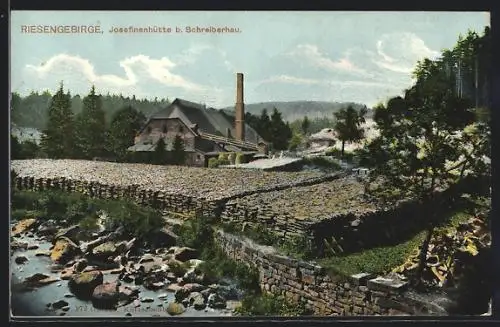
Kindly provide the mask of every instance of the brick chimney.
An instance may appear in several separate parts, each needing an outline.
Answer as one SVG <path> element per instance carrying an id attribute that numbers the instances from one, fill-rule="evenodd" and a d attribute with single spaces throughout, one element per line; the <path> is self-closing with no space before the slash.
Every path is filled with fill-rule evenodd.
<path id="1" fill-rule="evenodd" d="M 245 141 L 245 124 L 244 119 L 245 115 L 244 108 L 244 78 L 242 73 L 237 73 L 237 86 L 236 95 L 235 118 L 235 136 L 237 140 Z"/>

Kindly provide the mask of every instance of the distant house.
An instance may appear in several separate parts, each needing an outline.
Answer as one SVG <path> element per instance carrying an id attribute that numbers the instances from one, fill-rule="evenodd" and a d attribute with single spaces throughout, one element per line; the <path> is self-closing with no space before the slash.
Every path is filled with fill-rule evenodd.
<path id="1" fill-rule="evenodd" d="M 167 151 L 172 151 L 173 142 L 176 136 L 180 136 L 184 142 L 184 147 L 186 154 L 186 165 L 197 166 L 206 166 L 209 158 L 218 156 L 222 152 L 240 152 L 250 157 L 257 153 L 266 151 L 266 143 L 257 133 L 254 129 L 244 122 L 243 87 L 243 74 L 237 74 L 237 81 L 238 85 L 235 116 L 213 108 L 208 108 L 204 105 L 177 98 L 167 107 L 160 110 L 151 116 L 135 139 L 135 144 L 127 150 L 138 153 L 152 153 L 161 137 L 164 139 Z"/>
<path id="2" fill-rule="evenodd" d="M 310 135 L 308 139 L 308 143 L 310 148 L 318 148 L 334 146 L 336 143 L 337 139 L 336 134 L 334 130 L 330 128 L 326 128 L 315 134 Z"/>

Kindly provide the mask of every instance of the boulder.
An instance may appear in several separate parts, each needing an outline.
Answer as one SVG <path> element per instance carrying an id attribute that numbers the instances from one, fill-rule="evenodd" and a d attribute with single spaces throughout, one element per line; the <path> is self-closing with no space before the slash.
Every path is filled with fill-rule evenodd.
<path id="1" fill-rule="evenodd" d="M 52 303 L 52 308 L 56 310 L 59 309 L 61 309 L 69 305 L 69 303 L 67 301 L 63 300 L 59 300 L 59 301 Z"/>
<path id="2" fill-rule="evenodd" d="M 218 294 L 217 293 L 213 293 L 209 295 L 207 299 L 207 303 L 210 308 L 218 309 L 222 309 L 226 308 L 226 300 Z"/>
<path id="3" fill-rule="evenodd" d="M 51 237 L 56 234 L 59 230 L 55 222 L 56 221 L 50 220 L 43 223 L 38 227 L 37 232 L 38 235 L 46 237 Z"/>
<path id="4" fill-rule="evenodd" d="M 39 245 L 37 244 L 32 244 L 27 246 L 27 250 L 35 250 L 39 248 Z"/>
<path id="5" fill-rule="evenodd" d="M 185 309 L 183 305 L 175 302 L 170 302 L 167 307 L 167 313 L 171 315 L 172 316 L 179 315 L 185 312 L 186 309 Z"/>
<path id="6" fill-rule="evenodd" d="M 176 292 L 183 287 L 175 283 L 172 283 L 167 286 L 166 290 L 170 292 Z"/>
<path id="7" fill-rule="evenodd" d="M 50 284 L 59 281 L 59 279 L 44 274 L 38 273 L 26 278 L 23 282 L 23 286 L 30 288 L 34 288 Z"/>
<path id="8" fill-rule="evenodd" d="M 59 263 L 64 264 L 70 260 L 76 255 L 80 253 L 80 249 L 76 244 L 66 237 L 62 236 L 56 241 L 54 246 L 51 251 L 51 259 L 55 262 Z"/>
<path id="9" fill-rule="evenodd" d="M 71 292 L 76 296 L 83 299 L 87 299 L 91 297 L 95 288 L 103 283 L 103 276 L 102 272 L 98 271 L 91 271 L 89 272 L 84 272 L 73 275 L 70 279 L 68 283 Z"/>
<path id="10" fill-rule="evenodd" d="M 40 250 L 35 253 L 35 256 L 45 256 L 50 257 L 51 255 L 51 251 L 47 250 Z"/>
<path id="11" fill-rule="evenodd" d="M 153 262 L 155 261 L 155 257 L 151 254 L 144 254 L 139 261 L 140 264 L 148 262 Z"/>
<path id="12" fill-rule="evenodd" d="M 119 285 L 115 282 L 107 282 L 96 286 L 93 291 L 91 300 L 94 307 L 102 309 L 112 309 L 116 307 L 118 303 L 119 299 Z"/>
<path id="13" fill-rule="evenodd" d="M 197 310 L 201 310 L 205 309 L 206 305 L 205 300 L 202 294 L 198 292 L 194 292 L 190 294 L 188 298 L 189 299 L 189 303 Z"/>
<path id="14" fill-rule="evenodd" d="M 183 284 L 183 289 L 185 289 L 188 293 L 195 292 L 199 292 L 206 288 L 206 287 L 200 284 L 194 283 L 189 283 L 184 285 Z"/>
<path id="15" fill-rule="evenodd" d="M 197 250 L 192 248 L 186 247 L 180 247 L 175 250 L 174 254 L 174 258 L 179 261 L 183 262 L 187 261 L 191 259 L 194 259 L 199 255 Z"/>
<path id="16" fill-rule="evenodd" d="M 67 280 L 71 279 L 71 278 L 75 272 L 73 268 L 65 268 L 65 269 L 61 271 L 60 276 L 61 280 Z"/>
<path id="17" fill-rule="evenodd" d="M 150 239 L 150 244 L 156 247 L 172 246 L 176 244 L 178 237 L 177 235 L 167 228 L 163 228 L 153 233 L 152 234 L 149 239 Z"/>
<path id="18" fill-rule="evenodd" d="M 58 231 L 53 240 L 53 244 L 61 237 L 65 237 L 70 239 L 73 240 L 78 241 L 80 238 L 81 229 L 79 225 L 74 225 L 67 228 L 62 229 Z"/>
<path id="19" fill-rule="evenodd" d="M 14 237 L 19 235 L 35 227 L 35 222 L 36 224 L 37 220 L 33 218 L 28 218 L 30 219 L 24 219 L 20 221 L 12 227 L 11 232 L 11 236 Z"/>
<path id="20" fill-rule="evenodd" d="M 84 258 L 83 258 L 76 261 L 73 266 L 75 271 L 76 272 L 82 272 L 88 265 L 88 261 Z"/>
<path id="21" fill-rule="evenodd" d="M 190 293 L 189 291 L 182 287 L 176 291 L 175 294 L 175 301 L 179 303 L 180 303 L 188 297 Z"/>
<path id="22" fill-rule="evenodd" d="M 23 264 L 27 262 L 28 260 L 28 258 L 24 256 L 17 256 L 15 259 L 15 263 L 18 264 Z"/>
<path id="23" fill-rule="evenodd" d="M 122 306 L 126 305 L 136 300 L 140 291 L 139 289 L 124 285 L 120 285 L 118 288 L 119 305 Z"/>
<path id="24" fill-rule="evenodd" d="M 26 250 L 28 247 L 28 243 L 26 242 L 13 241 L 10 243 L 10 247 L 12 251 L 21 250 Z"/>
<path id="25" fill-rule="evenodd" d="M 92 252 L 92 256 L 96 258 L 97 259 L 106 260 L 110 257 L 115 255 L 117 251 L 117 248 L 114 242 L 112 242 L 108 241 L 93 248 Z"/>

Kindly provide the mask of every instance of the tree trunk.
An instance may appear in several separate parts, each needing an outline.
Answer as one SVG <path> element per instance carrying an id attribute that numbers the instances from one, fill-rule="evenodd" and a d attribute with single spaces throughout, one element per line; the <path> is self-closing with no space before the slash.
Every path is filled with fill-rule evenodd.
<path id="1" fill-rule="evenodd" d="M 432 238 L 436 222 L 436 213 L 434 209 L 436 206 L 434 196 L 435 178 L 433 170 L 433 175 L 431 181 L 430 193 L 428 199 L 423 204 L 426 209 L 424 210 L 430 218 L 428 225 L 426 236 L 422 244 L 419 255 L 419 260 L 415 278 L 415 287 L 419 288 L 423 286 L 423 274 L 426 264 L 428 251 L 430 242 Z"/>
<path id="2" fill-rule="evenodd" d="M 344 156 L 345 141 L 342 141 L 341 154 L 341 158 L 345 157 Z"/>
<path id="3" fill-rule="evenodd" d="M 431 222 L 427 230 L 426 236 L 423 242 L 420 250 L 419 259 L 418 265 L 416 273 L 415 286 L 417 288 L 419 288 L 423 286 L 423 273 L 426 265 L 428 249 L 433 235 L 434 229 L 434 224 L 432 223 Z"/>

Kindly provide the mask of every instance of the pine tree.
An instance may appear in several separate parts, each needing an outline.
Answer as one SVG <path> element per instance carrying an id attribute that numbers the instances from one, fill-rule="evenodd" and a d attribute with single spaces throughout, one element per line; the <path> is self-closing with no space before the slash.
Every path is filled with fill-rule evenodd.
<path id="1" fill-rule="evenodd" d="M 83 105 L 82 112 L 77 117 L 77 128 L 76 132 L 78 149 L 82 158 L 90 159 L 94 157 L 104 156 L 106 152 L 105 149 L 106 134 L 105 115 L 102 106 L 100 96 L 95 94 L 95 87 L 92 85 L 89 95 L 83 99 Z"/>
<path id="2" fill-rule="evenodd" d="M 302 133 L 305 135 L 307 135 L 310 126 L 310 122 L 307 116 L 306 115 L 302 121 L 301 126 Z"/>
<path id="3" fill-rule="evenodd" d="M 185 149 L 183 139 L 178 135 L 177 134 L 173 142 L 172 149 L 172 163 L 177 165 L 181 165 L 185 163 L 186 157 Z"/>
<path id="4" fill-rule="evenodd" d="M 167 160 L 167 151 L 165 146 L 166 146 L 165 142 L 163 138 L 160 138 L 156 144 L 153 154 L 152 161 L 153 164 L 162 165 L 166 164 Z"/>
<path id="5" fill-rule="evenodd" d="M 126 106 L 118 111 L 113 115 L 109 130 L 108 147 L 108 151 L 120 161 L 125 160 L 127 155 L 127 148 L 134 144 L 134 138 L 140 130 L 143 125 L 146 118 L 145 118 L 144 114 L 138 111 L 131 106 Z"/>
<path id="6" fill-rule="evenodd" d="M 287 150 L 289 142 L 292 137 L 292 133 L 291 129 L 289 125 L 283 121 L 281 113 L 274 107 L 271 117 L 270 124 L 271 140 L 273 147 L 273 149 L 278 150 Z"/>
<path id="7" fill-rule="evenodd" d="M 49 158 L 66 158 L 71 157 L 74 151 L 74 133 L 73 114 L 71 110 L 71 97 L 69 93 L 65 95 L 63 88 L 63 83 L 61 82 L 60 87 L 56 94 L 53 96 L 49 106 L 47 127 L 43 132 L 42 143 L 42 147 Z"/>

